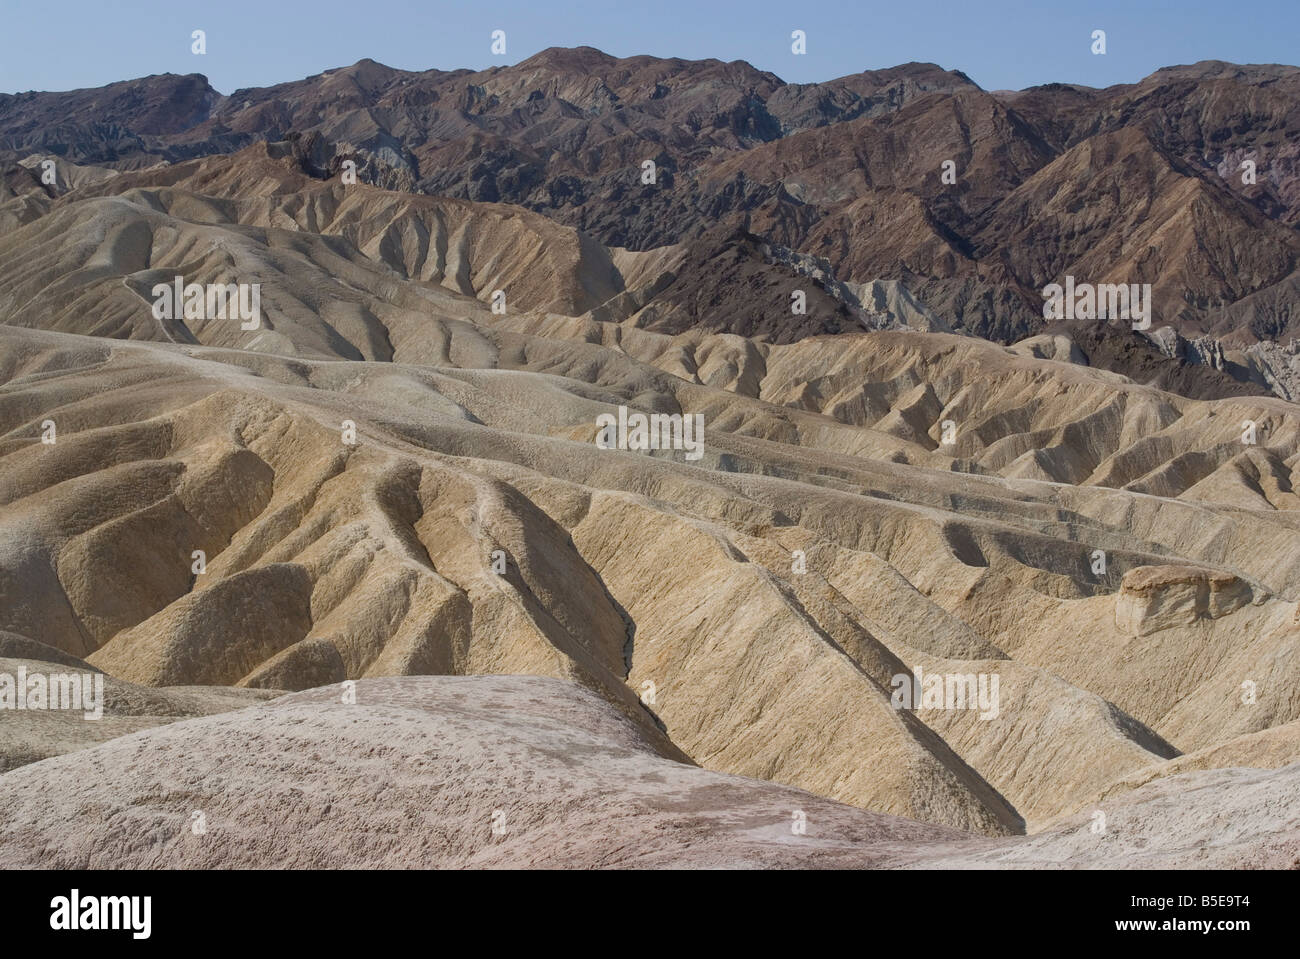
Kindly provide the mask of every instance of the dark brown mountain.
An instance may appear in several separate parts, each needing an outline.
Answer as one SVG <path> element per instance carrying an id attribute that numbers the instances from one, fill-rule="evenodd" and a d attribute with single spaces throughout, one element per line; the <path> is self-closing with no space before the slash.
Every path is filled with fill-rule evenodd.
<path id="1" fill-rule="evenodd" d="M 1300 334 L 1300 313 L 1291 309 L 1300 281 L 1300 68 L 1209 62 L 1163 69 L 1140 82 L 1101 90 L 1056 83 L 1017 92 L 986 93 L 959 72 L 916 63 L 815 84 L 789 84 L 746 63 L 612 56 L 584 47 L 546 50 L 518 64 L 481 71 L 402 71 L 368 60 L 299 81 L 219 95 L 201 75 L 148 77 L 93 90 L 0 96 L 0 157 L 14 161 L 47 154 L 76 162 L 126 169 L 237 151 L 257 141 L 291 141 L 302 170 L 324 180 L 354 159 L 361 180 L 389 189 L 524 206 L 616 248 L 644 251 L 675 246 L 689 250 L 657 312 L 641 319 L 675 330 L 690 323 L 784 340 L 854 326 L 853 289 L 887 282 L 954 330 L 1009 344 L 1044 330 L 1042 287 L 1072 274 L 1079 283 L 1151 283 L 1153 330 L 1169 324 L 1189 339 L 1209 335 L 1232 349 Z M 771 276 L 763 244 L 824 262 L 825 310 L 802 319 L 766 297 L 788 296 L 789 271 Z M 645 162 L 654 161 L 654 183 L 642 182 Z M 1241 182 L 1246 161 L 1254 163 L 1254 183 Z M 942 176 L 949 160 L 955 183 Z"/>

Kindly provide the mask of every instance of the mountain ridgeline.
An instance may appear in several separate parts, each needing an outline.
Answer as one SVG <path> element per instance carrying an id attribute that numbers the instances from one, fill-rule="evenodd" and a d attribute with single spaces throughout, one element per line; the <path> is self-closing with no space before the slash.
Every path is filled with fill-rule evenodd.
<path id="1" fill-rule="evenodd" d="M 305 173 L 333 177 L 352 159 L 360 180 L 388 189 L 523 206 L 617 248 L 641 252 L 685 243 L 694 272 L 716 288 L 676 290 L 675 303 L 719 297 L 731 286 L 760 296 L 773 256 L 803 259 L 831 301 L 795 320 L 784 304 L 728 311 L 729 300 L 665 311 L 661 328 L 677 330 L 713 315 L 712 327 L 785 342 L 815 332 L 837 332 L 879 312 L 880 284 L 903 292 L 952 329 L 1008 344 L 1044 331 L 1042 288 L 1070 274 L 1088 282 L 1151 283 L 1153 327 L 1170 326 L 1189 342 L 1208 336 L 1231 354 L 1264 340 L 1286 346 L 1300 322 L 1290 305 L 1300 287 L 1300 69 L 1209 62 L 1160 70 L 1139 83 L 1098 89 L 1056 83 L 1017 92 L 984 92 L 962 73 L 918 62 L 814 84 L 789 84 L 742 61 L 617 58 L 585 47 L 547 50 L 514 65 L 479 71 L 402 71 L 369 60 L 290 83 L 218 94 L 202 75 L 148 77 L 92 90 L 0 96 L 0 155 L 15 161 L 38 155 L 125 171 L 244 149 L 253 143 L 291 141 Z M 1213 372 L 1270 386 L 1256 362 L 1230 355 Z M 905 311 L 884 307 L 884 317 L 909 326 Z"/>

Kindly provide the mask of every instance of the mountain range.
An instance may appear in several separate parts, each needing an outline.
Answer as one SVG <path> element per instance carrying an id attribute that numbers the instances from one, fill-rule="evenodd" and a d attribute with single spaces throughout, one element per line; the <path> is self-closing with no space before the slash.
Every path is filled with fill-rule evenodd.
<path id="1" fill-rule="evenodd" d="M 400 71 L 369 60 L 291 83 L 218 95 L 201 75 L 150 77 L 91 90 L 0 96 L 0 151 L 17 158 L 43 153 L 77 164 L 128 170 L 243 149 L 258 141 L 296 139 L 305 171 L 324 178 L 352 159 L 363 182 L 391 189 L 523 206 L 614 246 L 640 251 L 687 243 L 694 261 L 726 274 L 764 268 L 773 248 L 789 251 L 846 305 L 907 322 L 909 310 L 889 309 L 879 284 L 895 284 L 954 329 L 1006 343 L 1043 331 L 1041 288 L 1069 273 L 1096 282 L 1151 283 L 1155 326 L 1170 325 L 1187 339 L 1211 335 L 1232 353 L 1260 340 L 1290 343 L 1295 323 L 1287 306 L 1296 281 L 1299 205 L 1300 70 L 1210 62 L 1158 71 L 1139 83 L 1098 90 L 1055 84 L 1014 92 L 986 92 L 959 72 L 915 63 L 817 84 L 788 84 L 743 62 L 611 57 L 591 48 L 546 50 L 518 64 L 484 71 Z M 835 333 L 846 317 L 825 311 L 802 326 Z M 804 334 L 798 326 L 760 329 L 776 341 Z M 655 163 L 655 183 L 640 182 L 644 162 Z M 1241 163 L 1254 161 L 1253 183 L 1243 184 Z M 744 335 L 762 323 L 728 319 Z M 686 308 L 690 323 L 706 320 L 699 305 Z M 954 182 L 942 182 L 948 160 Z"/>

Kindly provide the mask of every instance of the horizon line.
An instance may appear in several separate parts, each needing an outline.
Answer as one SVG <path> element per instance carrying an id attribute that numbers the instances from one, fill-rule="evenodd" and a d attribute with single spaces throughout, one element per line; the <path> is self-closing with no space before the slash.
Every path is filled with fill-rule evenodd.
<path id="1" fill-rule="evenodd" d="M 946 67 L 934 61 L 912 60 L 881 67 L 868 67 L 854 73 L 840 74 L 826 79 L 803 82 L 788 81 L 771 70 L 765 70 L 744 59 L 724 60 L 714 57 L 695 59 L 646 53 L 618 56 L 587 44 L 571 47 L 551 45 L 514 62 L 477 69 L 466 67 L 443 68 L 435 66 L 418 69 L 396 67 L 369 56 L 363 57 L 352 63 L 324 68 L 318 72 L 259 86 L 237 86 L 227 94 L 213 87 L 207 74 L 201 72 L 183 73 L 166 72 L 122 78 L 97 85 L 59 89 L 32 89 L 10 92 L 0 91 L 0 97 L 14 97 L 45 94 L 65 94 L 104 89 L 113 85 L 134 83 L 158 77 L 199 77 L 219 96 L 228 97 L 243 91 L 264 90 L 305 81 L 368 63 L 396 72 L 415 75 L 432 73 L 455 74 L 484 74 L 520 66 L 537 57 L 553 51 L 573 52 L 590 51 L 615 61 L 646 59 L 663 62 L 678 61 L 684 64 L 718 63 L 727 66 L 737 65 L 774 77 L 784 86 L 813 86 L 831 83 L 867 73 L 883 73 L 911 66 L 930 66 L 962 77 L 987 94 L 1022 93 L 1050 86 L 1062 86 L 1087 90 L 1103 90 L 1136 85 L 1164 71 L 1210 64 L 1222 64 L 1229 67 L 1248 68 L 1272 67 L 1300 70 L 1300 65 L 1274 62 L 1240 62 L 1213 58 L 1184 63 L 1166 64 L 1134 80 L 1100 87 L 1065 81 L 1048 81 L 1019 88 L 985 88 L 960 67 Z"/>

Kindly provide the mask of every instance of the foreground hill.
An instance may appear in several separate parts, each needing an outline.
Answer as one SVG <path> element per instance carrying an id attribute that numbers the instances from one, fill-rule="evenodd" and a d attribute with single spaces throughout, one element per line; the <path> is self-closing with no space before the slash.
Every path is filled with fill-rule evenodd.
<path id="1" fill-rule="evenodd" d="M 1300 764 L 1274 772 L 1239 770 L 1179 777 L 1107 806 L 1107 829 L 1100 834 L 1077 822 L 1031 838 L 990 840 L 849 807 L 794 789 L 693 768 L 660 756 L 638 730 L 591 694 L 557 680 L 511 677 L 369 679 L 356 685 L 354 704 L 344 704 L 338 687 L 313 690 L 222 715 L 185 721 L 0 776 L 0 864 L 6 867 L 85 868 L 808 868 L 1105 866 L 1282 868 L 1300 866 L 1300 823 L 1295 796 Z M 1225 820 L 1233 825 L 1225 834 L 1207 828 Z M 100 809 L 131 810 L 109 820 Z"/>

